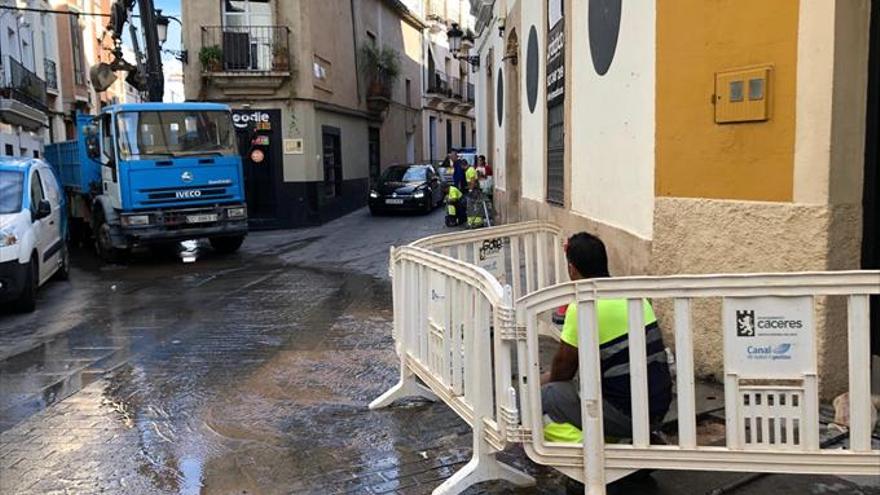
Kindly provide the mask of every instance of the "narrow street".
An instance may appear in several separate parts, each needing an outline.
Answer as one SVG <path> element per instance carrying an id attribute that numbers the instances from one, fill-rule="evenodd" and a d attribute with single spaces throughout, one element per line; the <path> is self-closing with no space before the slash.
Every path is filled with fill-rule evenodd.
<path id="1" fill-rule="evenodd" d="M 101 266 L 89 251 L 77 251 L 71 283 L 51 283 L 40 294 L 37 311 L 29 315 L 2 314 L 0 326 L 0 494 L 91 493 L 135 494 L 428 493 L 470 458 L 470 428 L 443 404 L 412 402 L 381 411 L 369 411 L 365 406 L 397 380 L 398 366 L 390 333 L 392 321 L 390 285 L 387 273 L 387 247 L 442 231 L 442 215 L 373 218 L 363 210 L 321 227 L 301 230 L 252 233 L 239 254 L 220 258 L 205 248 L 195 263 L 183 263 L 174 252 L 162 257 L 136 254 L 126 266 Z M 837 478 L 770 476 L 728 493 L 814 493 L 877 494 L 880 490 Z M 611 493 L 679 494 L 702 493 L 743 478 L 738 474 L 658 473 L 651 482 L 612 487 Z M 538 488 L 515 491 L 500 481 L 476 486 L 467 493 L 566 494 L 564 479 L 554 471 L 533 466 L 516 450 L 504 458 L 537 476 Z"/>

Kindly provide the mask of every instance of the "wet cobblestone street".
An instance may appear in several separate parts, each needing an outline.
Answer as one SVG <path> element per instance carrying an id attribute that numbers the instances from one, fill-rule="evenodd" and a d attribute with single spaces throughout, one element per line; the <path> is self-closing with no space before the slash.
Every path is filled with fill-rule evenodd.
<path id="1" fill-rule="evenodd" d="M 391 336 L 391 288 L 387 276 L 387 244 L 404 242 L 440 230 L 442 216 L 373 219 L 361 212 L 319 229 L 251 234 L 241 252 L 228 258 L 206 253 L 196 263 L 184 264 L 173 257 L 138 256 L 126 266 L 101 267 L 89 253 L 77 252 L 72 282 L 51 284 L 41 292 L 38 311 L 31 315 L 0 314 L 0 494 L 98 493 L 123 494 L 335 494 L 428 493 L 469 460 L 471 431 L 446 405 L 414 401 L 379 411 L 368 411 L 367 404 L 398 380 L 398 364 Z M 734 493 L 811 493 L 878 494 L 878 488 L 831 477 L 813 477 L 808 483 L 796 477 L 770 476 Z M 702 493 L 742 477 L 735 474 L 673 473 L 644 486 L 617 487 L 612 493 Z M 560 474 L 529 464 L 521 453 L 509 452 L 504 459 L 538 476 L 538 488 L 515 490 L 503 483 L 480 484 L 467 493 L 564 494 L 566 486 Z"/>

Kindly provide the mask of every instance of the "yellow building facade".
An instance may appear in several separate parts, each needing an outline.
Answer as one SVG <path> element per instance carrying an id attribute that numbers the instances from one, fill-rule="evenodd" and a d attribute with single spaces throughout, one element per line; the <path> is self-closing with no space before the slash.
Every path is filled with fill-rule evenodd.
<path id="1" fill-rule="evenodd" d="M 499 0 L 473 2 L 480 34 L 475 47 L 480 56 L 477 101 L 478 148 L 496 167 L 497 208 L 504 221 L 548 219 L 571 231 L 588 230 L 605 239 L 614 275 L 836 270 L 877 267 L 877 167 L 878 5 L 867 0 L 646 0 L 635 2 L 616 0 Z M 846 349 L 838 343 L 846 334 L 845 309 L 840 301 L 828 300 L 816 317 L 820 325 L 819 359 L 826 396 L 844 386 Z M 722 374 L 721 330 L 712 307 L 696 307 L 695 345 L 698 374 L 718 377 Z"/>

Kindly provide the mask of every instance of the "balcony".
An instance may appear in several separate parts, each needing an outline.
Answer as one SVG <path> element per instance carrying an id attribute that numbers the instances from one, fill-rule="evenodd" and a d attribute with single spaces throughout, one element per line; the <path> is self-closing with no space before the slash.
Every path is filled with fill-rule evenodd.
<path id="1" fill-rule="evenodd" d="M 58 89 L 58 79 L 57 66 L 55 61 L 47 58 L 44 61 L 45 74 L 46 78 L 47 89 L 53 92 L 57 93 Z"/>
<path id="2" fill-rule="evenodd" d="M 35 130 L 47 124 L 47 83 L 33 72 L 24 67 L 21 63 L 14 59 L 7 57 L 8 70 L 0 65 L 0 118 L 9 123 Z"/>
<path id="3" fill-rule="evenodd" d="M 434 72 L 429 74 L 428 82 L 425 96 L 426 96 L 428 106 L 438 108 L 446 100 L 451 97 L 451 93 L 448 82 L 444 78 L 442 74 L 438 72 Z"/>
<path id="4" fill-rule="evenodd" d="M 271 94 L 291 77 L 291 55 L 289 43 L 289 28 L 285 26 L 206 26 L 201 28 L 201 37 L 202 47 L 199 56 L 203 76 L 210 79 L 211 83 L 224 90 L 228 94 Z"/>

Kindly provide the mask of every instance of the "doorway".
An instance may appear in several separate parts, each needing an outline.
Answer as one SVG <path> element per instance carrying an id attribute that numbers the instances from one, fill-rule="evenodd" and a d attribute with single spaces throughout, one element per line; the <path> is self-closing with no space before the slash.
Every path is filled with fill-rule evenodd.
<path id="1" fill-rule="evenodd" d="M 377 183 L 381 173 L 380 131 L 379 128 L 371 127 L 369 128 L 368 143 L 368 148 L 369 170 L 371 184 L 375 184 Z"/>
<path id="2" fill-rule="evenodd" d="M 453 149 L 453 124 L 451 118 L 447 117 L 446 126 L 446 154 L 450 153 Z"/>
<path id="3" fill-rule="evenodd" d="M 245 183 L 245 196 L 248 208 L 249 223 L 256 228 L 272 228 L 280 219 L 277 209 L 277 192 L 281 179 L 282 161 L 281 134 L 281 110 L 233 110 L 233 117 L 239 152 L 242 158 L 243 172 Z"/>
<path id="4" fill-rule="evenodd" d="M 328 200 L 341 196 L 343 192 L 343 176 L 341 150 L 341 134 L 338 128 L 330 126 L 322 126 L 323 164 L 324 169 L 323 180 L 323 196 Z"/>
<path id="5" fill-rule="evenodd" d="M 429 146 L 430 160 L 432 163 L 438 160 L 437 145 L 437 121 L 436 117 L 431 116 L 429 119 Z"/>

